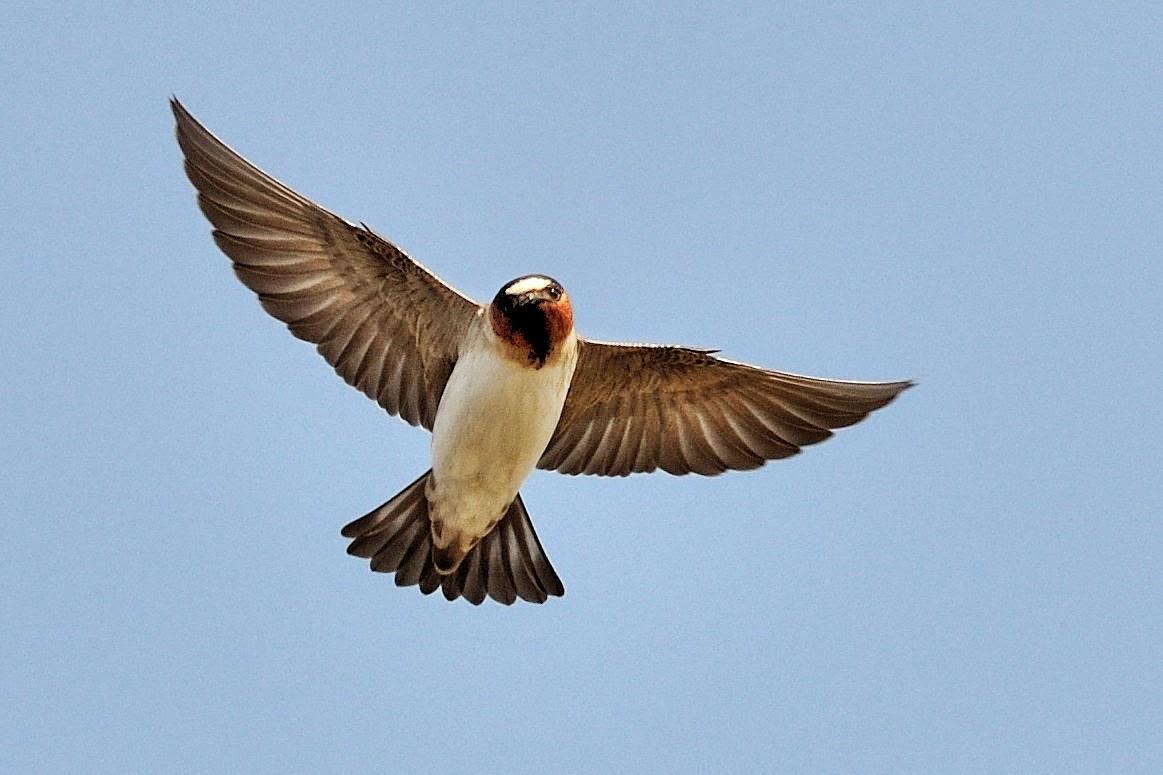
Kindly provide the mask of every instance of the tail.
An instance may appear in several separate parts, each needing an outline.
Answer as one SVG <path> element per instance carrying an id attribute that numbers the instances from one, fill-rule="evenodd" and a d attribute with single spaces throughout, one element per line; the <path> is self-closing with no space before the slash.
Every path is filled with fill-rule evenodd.
<path id="1" fill-rule="evenodd" d="M 433 545 L 425 489 L 430 470 L 386 503 L 342 528 L 342 535 L 353 539 L 347 550 L 349 554 L 370 559 L 371 570 L 395 574 L 397 586 L 419 585 L 422 594 L 431 594 L 439 587 L 450 602 L 461 596 L 478 606 L 488 596 L 508 606 L 518 597 L 528 602 L 544 603 L 548 597 L 564 595 L 564 587 L 545 555 L 519 493 L 495 528 L 473 548 L 452 574 L 442 575 L 437 572 L 432 556 Z"/>

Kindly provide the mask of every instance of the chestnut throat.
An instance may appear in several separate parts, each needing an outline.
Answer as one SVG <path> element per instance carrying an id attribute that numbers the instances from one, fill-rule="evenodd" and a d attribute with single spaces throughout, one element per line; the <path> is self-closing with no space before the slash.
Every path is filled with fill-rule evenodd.
<path id="1" fill-rule="evenodd" d="M 516 306 L 507 316 L 511 329 L 528 348 L 530 361 L 540 367 L 544 364 L 553 351 L 552 333 L 548 316 L 540 304 L 528 303 Z"/>
<path id="2" fill-rule="evenodd" d="M 524 300 L 515 302 L 508 299 L 499 299 L 492 310 L 491 319 L 493 332 L 516 351 L 515 356 L 536 368 L 541 368 L 553 355 L 556 349 L 555 342 L 560 342 L 562 332 L 558 331 L 566 321 L 560 320 L 556 310 L 541 302 Z"/>

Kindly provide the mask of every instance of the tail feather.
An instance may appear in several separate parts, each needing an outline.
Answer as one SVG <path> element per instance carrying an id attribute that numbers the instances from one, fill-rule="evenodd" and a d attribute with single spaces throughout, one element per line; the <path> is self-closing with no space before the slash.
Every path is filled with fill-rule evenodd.
<path id="1" fill-rule="evenodd" d="M 506 520 L 494 530 L 497 540 L 490 542 L 490 546 L 499 544 L 502 556 L 501 566 L 507 570 L 517 595 L 523 599 L 542 602 L 547 594 L 530 570 L 530 563 L 526 561 L 513 525 L 514 520 Z"/>
<path id="2" fill-rule="evenodd" d="M 427 517 L 427 505 L 423 490 L 430 471 L 415 480 L 390 500 L 376 509 L 342 528 L 341 533 L 345 537 L 358 539 L 352 545 L 353 549 L 357 544 L 370 546 L 378 544 L 380 547 L 405 525 L 409 523 L 412 513 L 421 504 Z M 372 556 L 360 553 L 356 556 Z"/>
<path id="3" fill-rule="evenodd" d="M 528 514 L 518 493 L 507 514 L 516 538 L 515 543 L 519 548 L 526 572 L 531 573 L 538 587 L 548 595 L 559 596 L 564 595 L 564 588 L 560 579 L 550 564 L 538 539 Z"/>
<path id="4" fill-rule="evenodd" d="M 424 574 L 419 583 L 419 589 L 424 595 L 428 595 L 440 588 L 444 577 L 437 571 L 434 564 L 430 564 L 425 567 Z"/>
<path id="5" fill-rule="evenodd" d="M 503 539 L 489 541 L 481 550 L 482 564 L 489 569 L 494 569 L 493 573 L 487 577 L 487 583 L 494 591 L 494 597 L 499 600 L 516 600 L 517 591 L 504 558 L 503 548 Z M 500 539 L 502 529 L 499 525 L 494 531 Z"/>
<path id="6" fill-rule="evenodd" d="M 564 587 L 545 555 L 520 496 L 516 497 L 499 524 L 473 548 L 454 572 L 443 576 L 437 571 L 432 558 L 433 547 L 425 488 L 430 470 L 383 505 L 345 526 L 341 533 L 352 540 L 348 548 L 349 554 L 370 559 L 372 571 L 394 573 L 397 586 L 418 585 L 424 595 L 430 594 L 439 588 L 450 601 L 462 596 L 477 606 L 488 596 L 506 605 L 512 604 L 517 598 L 541 604 L 551 596 L 563 596 Z"/>
<path id="7" fill-rule="evenodd" d="M 481 560 L 484 555 L 479 544 L 465 558 L 456 571 L 444 577 L 442 588 L 447 600 L 455 600 L 458 595 L 463 595 L 466 599 L 475 604 L 482 602 L 488 593 L 488 579 L 483 573 Z M 505 603 L 512 603 L 514 599 L 505 600 L 502 595 L 500 602 Z"/>
<path id="8" fill-rule="evenodd" d="M 372 537 L 374 542 L 372 546 L 367 548 L 357 547 L 354 541 L 348 549 L 349 553 L 370 558 L 370 568 L 375 572 L 396 573 L 402 569 L 410 556 L 421 556 L 430 551 L 431 540 L 424 526 L 418 523 L 409 523 L 397 531 L 379 536 Z"/>
<path id="9" fill-rule="evenodd" d="M 407 550 L 396 571 L 395 582 L 397 586 L 402 587 L 417 585 L 420 581 L 424 574 L 425 566 L 432 564 L 430 531 L 426 523 L 419 523 L 414 526 L 409 526 L 410 530 L 414 530 L 419 533 L 418 537 L 409 541 Z"/>

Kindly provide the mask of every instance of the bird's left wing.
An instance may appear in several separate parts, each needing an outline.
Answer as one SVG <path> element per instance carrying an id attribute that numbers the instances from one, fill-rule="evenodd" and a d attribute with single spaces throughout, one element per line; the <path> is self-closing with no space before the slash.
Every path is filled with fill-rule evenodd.
<path id="1" fill-rule="evenodd" d="M 712 351 L 670 346 L 613 344 L 580 339 L 578 361 L 560 420 L 537 466 L 569 474 L 624 475 L 661 469 L 673 474 L 711 474 L 758 467 L 768 460 L 789 456 L 832 435 L 830 429 L 852 425 L 891 401 L 912 382 L 857 382 L 821 379 L 767 370 L 714 357 Z"/>
<path id="2" fill-rule="evenodd" d="M 345 380 L 408 422 L 431 430 L 440 398 L 458 354 L 458 345 L 480 306 L 437 278 L 395 246 L 367 228 L 350 223 L 306 199 L 249 163 L 198 123 L 177 100 L 172 100 L 178 142 L 185 155 L 185 172 L 197 190 L 200 208 L 214 227 L 213 238 L 232 261 L 237 275 L 259 298 L 267 312 L 287 324 L 294 335 L 311 342 Z"/>

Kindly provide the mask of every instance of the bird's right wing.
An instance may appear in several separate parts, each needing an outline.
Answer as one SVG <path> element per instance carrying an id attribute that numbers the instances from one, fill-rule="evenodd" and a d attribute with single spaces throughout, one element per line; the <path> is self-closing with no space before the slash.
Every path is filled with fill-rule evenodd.
<path id="1" fill-rule="evenodd" d="M 232 260 L 236 274 L 259 298 L 267 312 L 287 324 L 294 335 L 311 342 L 345 380 L 408 422 L 431 430 L 442 393 L 457 357 L 459 341 L 481 307 L 437 278 L 402 251 L 367 228 L 350 223 L 311 202 L 252 165 L 199 124 L 177 100 L 172 100 L 178 142 L 185 155 L 185 171 L 198 192 L 198 204 L 213 226 L 215 243 Z"/>

